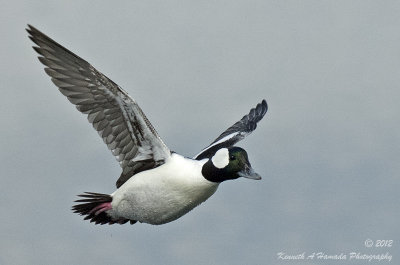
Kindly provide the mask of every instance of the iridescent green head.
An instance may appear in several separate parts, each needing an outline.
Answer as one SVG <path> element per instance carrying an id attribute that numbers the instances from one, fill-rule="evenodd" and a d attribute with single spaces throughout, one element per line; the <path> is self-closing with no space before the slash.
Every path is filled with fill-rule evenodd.
<path id="1" fill-rule="evenodd" d="M 239 147 L 232 147 L 228 148 L 222 148 L 217 151 L 203 166 L 202 171 L 203 176 L 208 180 L 214 182 L 220 182 L 231 179 L 236 179 L 242 177 L 258 180 L 262 178 L 252 169 L 252 168 L 248 158 L 247 152 L 243 149 Z"/>

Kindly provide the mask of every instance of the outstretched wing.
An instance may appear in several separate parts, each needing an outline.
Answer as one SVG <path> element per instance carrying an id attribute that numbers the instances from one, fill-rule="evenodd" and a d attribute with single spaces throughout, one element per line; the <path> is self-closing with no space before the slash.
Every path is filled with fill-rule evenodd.
<path id="1" fill-rule="evenodd" d="M 208 158 L 212 156 L 215 152 L 221 148 L 233 146 L 234 144 L 243 139 L 253 131 L 257 128 L 257 124 L 264 116 L 268 109 L 267 101 L 263 100 L 256 107 L 250 110 L 249 114 L 245 115 L 241 120 L 237 122 L 226 130 L 216 139 L 208 146 L 193 158 L 194 159 L 200 160 L 204 158 Z"/>
<path id="2" fill-rule="evenodd" d="M 111 80 L 97 70 L 86 61 L 60 45 L 32 26 L 28 25 L 29 38 L 39 47 L 33 47 L 40 55 L 38 60 L 46 66 L 45 71 L 58 88 L 79 111 L 87 115 L 88 119 L 116 158 L 123 170 L 121 176 L 117 182 L 117 187 L 121 186 L 125 181 L 138 172 L 158 166 L 170 157 L 170 151 L 159 136 L 136 102 L 121 88 Z"/>

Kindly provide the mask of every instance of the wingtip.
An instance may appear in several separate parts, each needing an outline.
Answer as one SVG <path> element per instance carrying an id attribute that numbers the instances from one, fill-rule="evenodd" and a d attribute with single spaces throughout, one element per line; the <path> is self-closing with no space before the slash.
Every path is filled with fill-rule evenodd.
<path id="1" fill-rule="evenodd" d="M 36 37 L 37 39 L 38 34 L 41 34 L 41 32 L 31 25 L 29 24 L 27 24 L 27 28 L 25 28 L 26 31 L 29 35 L 28 36 L 31 41 L 38 45 L 40 45 L 37 42 Z"/>
<path id="2" fill-rule="evenodd" d="M 39 31 L 37 28 L 28 23 L 27 26 L 27 30 L 34 31 Z"/>
<path id="3" fill-rule="evenodd" d="M 259 103 L 258 103 L 256 107 L 250 111 L 249 115 L 252 116 L 256 115 L 257 116 L 259 117 L 257 121 L 257 122 L 262 119 L 267 112 L 268 110 L 268 105 L 265 99 L 264 99 Z"/>
<path id="4" fill-rule="evenodd" d="M 261 103 L 264 108 L 265 106 L 266 112 L 268 109 L 268 105 L 266 100 L 264 98 Z"/>
<path id="5" fill-rule="evenodd" d="M 36 28 L 29 24 L 26 25 L 28 26 L 24 29 L 30 34 L 33 35 L 33 31 L 37 31 L 37 29 Z"/>

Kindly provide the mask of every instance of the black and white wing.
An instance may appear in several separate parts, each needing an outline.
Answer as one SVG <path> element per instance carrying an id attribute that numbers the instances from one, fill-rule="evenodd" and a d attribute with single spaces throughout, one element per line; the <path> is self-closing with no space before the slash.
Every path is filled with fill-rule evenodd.
<path id="1" fill-rule="evenodd" d="M 212 156 L 215 152 L 221 148 L 233 146 L 234 144 L 243 139 L 253 131 L 257 128 L 257 124 L 264 116 L 268 109 L 267 101 L 263 100 L 256 107 L 251 109 L 249 114 L 245 115 L 241 120 L 237 122 L 226 130 L 216 139 L 208 146 L 193 158 L 194 159 L 200 160 L 204 158 L 208 158 Z"/>
<path id="2" fill-rule="evenodd" d="M 88 119 L 116 158 L 123 170 L 121 175 L 117 182 L 117 187 L 121 186 L 125 181 L 138 172 L 156 167 L 164 163 L 170 156 L 170 151 L 159 136 L 136 102 L 127 93 L 111 80 L 97 70 L 86 61 L 60 45 L 32 26 L 28 25 L 29 38 L 39 47 L 33 47 L 40 55 L 38 60 L 46 66 L 45 71 L 58 88 L 79 111 L 87 115 Z"/>

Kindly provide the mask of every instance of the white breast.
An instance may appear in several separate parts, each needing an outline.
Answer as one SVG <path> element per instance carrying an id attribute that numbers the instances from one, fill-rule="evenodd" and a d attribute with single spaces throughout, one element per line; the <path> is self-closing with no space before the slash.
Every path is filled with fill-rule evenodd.
<path id="1" fill-rule="evenodd" d="M 202 176 L 201 171 L 202 167 L 206 160 L 199 161 L 185 158 L 177 154 L 173 154 L 170 159 L 164 164 L 154 169 L 138 173 L 121 186 L 117 191 L 113 193 L 112 210 L 106 213 L 114 217 L 121 217 L 142 222 L 153 224 L 163 224 L 174 220 L 185 214 L 198 205 L 206 200 L 216 191 L 218 184 L 207 180 Z"/>

